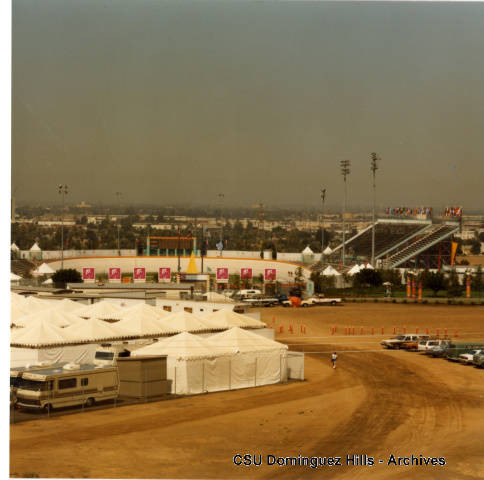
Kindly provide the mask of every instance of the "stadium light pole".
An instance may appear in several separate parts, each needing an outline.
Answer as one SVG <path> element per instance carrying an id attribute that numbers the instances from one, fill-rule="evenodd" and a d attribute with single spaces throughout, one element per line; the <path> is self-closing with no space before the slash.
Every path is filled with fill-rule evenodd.
<path id="1" fill-rule="evenodd" d="M 221 224 L 220 233 L 220 238 L 219 240 L 222 244 L 222 248 L 220 251 L 220 256 L 222 256 L 223 248 L 223 220 L 222 213 L 224 197 L 225 196 L 224 193 L 219 193 L 218 196 L 220 203 L 220 220 Z"/>
<path id="2" fill-rule="evenodd" d="M 120 247 L 120 218 L 118 215 L 117 232 L 117 236 L 118 252 L 118 256 L 121 256 Z M 119 211 L 121 211 L 121 201 L 120 203 L 122 193 L 120 192 L 115 192 L 116 196 L 118 200 Z"/>
<path id="3" fill-rule="evenodd" d="M 350 172 L 350 162 L 351 161 L 347 160 L 340 161 L 341 171 L 342 176 L 343 174 L 344 184 L 344 197 L 342 221 L 343 231 L 343 236 L 342 257 L 342 262 L 343 268 L 345 265 L 345 221 L 347 198 L 347 177 Z"/>
<path id="4" fill-rule="evenodd" d="M 321 219 L 321 231 L 322 229 L 321 236 L 321 264 L 323 261 L 324 239 L 324 206 L 326 195 L 326 189 L 321 189 L 322 212 Z"/>
<path id="5" fill-rule="evenodd" d="M 376 170 L 379 168 L 377 163 L 380 159 L 376 153 L 372 151 L 371 156 L 371 169 L 373 180 L 373 197 L 372 220 L 373 225 L 372 228 L 372 240 L 371 261 L 371 265 L 375 268 L 375 220 L 376 198 Z"/>
<path id="6" fill-rule="evenodd" d="M 60 184 L 59 186 L 58 184 L 58 194 L 62 195 L 62 201 L 61 224 L 61 269 L 65 268 L 64 267 L 64 217 L 65 199 L 65 195 L 68 194 L 68 187 L 65 183 L 64 185 Z"/>

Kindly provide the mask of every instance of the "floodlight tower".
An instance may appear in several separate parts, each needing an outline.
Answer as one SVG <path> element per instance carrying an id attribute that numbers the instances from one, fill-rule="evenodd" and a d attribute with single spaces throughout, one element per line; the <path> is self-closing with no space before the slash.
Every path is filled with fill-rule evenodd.
<path id="1" fill-rule="evenodd" d="M 61 224 L 61 269 L 65 268 L 64 267 L 64 215 L 65 201 L 65 197 L 68 193 L 68 187 L 65 183 L 64 185 L 60 184 L 59 186 L 58 184 L 58 194 L 62 195 L 62 201 Z"/>
<path id="2" fill-rule="evenodd" d="M 342 257 L 342 262 L 343 268 L 345 265 L 345 222 L 347 198 L 347 177 L 350 172 L 350 162 L 351 161 L 347 160 L 340 161 L 341 171 L 342 176 L 343 174 L 344 184 L 344 198 L 342 222 L 343 234 Z"/>
<path id="3" fill-rule="evenodd" d="M 326 195 L 326 189 L 321 189 L 322 212 L 321 217 L 321 264 L 323 261 L 324 239 L 324 206 Z"/>
<path id="4" fill-rule="evenodd" d="M 222 256 L 223 246 L 223 211 L 224 197 L 225 197 L 224 193 L 220 193 L 217 195 L 220 202 L 220 220 L 221 224 L 220 231 L 220 238 L 219 240 L 222 245 L 222 250 L 220 250 L 220 256 Z"/>
<path id="5" fill-rule="evenodd" d="M 120 215 L 122 213 L 118 213 L 120 214 L 118 216 L 117 229 L 117 238 L 118 252 L 118 256 L 121 256 L 120 245 Z M 118 202 L 119 210 L 121 212 L 121 199 L 122 192 L 115 192 Z"/>
<path id="6" fill-rule="evenodd" d="M 371 170 L 373 178 L 373 197 L 372 220 L 373 225 L 372 228 L 372 240 L 371 261 L 371 265 L 375 268 L 375 219 L 376 197 L 376 170 L 379 168 L 377 163 L 380 159 L 376 153 L 372 151 L 371 156 Z"/>

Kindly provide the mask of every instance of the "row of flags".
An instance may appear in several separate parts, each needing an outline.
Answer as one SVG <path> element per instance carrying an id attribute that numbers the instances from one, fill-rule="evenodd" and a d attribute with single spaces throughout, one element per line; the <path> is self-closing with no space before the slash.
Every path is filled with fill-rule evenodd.
<path id="1" fill-rule="evenodd" d="M 385 213 L 391 215 L 432 215 L 432 207 L 388 207 L 385 209 Z"/>
<path id="2" fill-rule="evenodd" d="M 451 217 L 461 217 L 462 215 L 463 210 L 461 206 L 457 206 L 459 207 L 446 207 L 444 216 Z"/>

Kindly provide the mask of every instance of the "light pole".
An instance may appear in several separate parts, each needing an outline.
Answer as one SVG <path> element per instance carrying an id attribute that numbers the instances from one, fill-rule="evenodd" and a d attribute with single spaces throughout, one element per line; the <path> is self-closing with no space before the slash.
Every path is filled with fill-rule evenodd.
<path id="1" fill-rule="evenodd" d="M 340 163 L 341 169 L 341 173 L 344 179 L 344 199 L 342 221 L 343 234 L 342 257 L 342 262 L 343 268 L 345 265 L 345 217 L 346 213 L 347 191 L 347 177 L 350 172 L 350 160 L 341 160 Z"/>
<path id="2" fill-rule="evenodd" d="M 324 240 L 324 205 L 326 194 L 326 189 L 321 189 L 322 212 L 321 219 L 321 263 L 323 263 Z"/>
<path id="3" fill-rule="evenodd" d="M 62 201 L 61 224 L 61 269 L 65 268 L 64 267 L 64 215 L 65 197 L 68 193 L 68 187 L 65 183 L 64 185 L 60 184 L 59 186 L 58 184 L 58 192 L 62 197 Z"/>
<path id="4" fill-rule="evenodd" d="M 372 221 L 373 225 L 372 230 L 372 240 L 371 261 L 371 265 L 375 268 L 375 219 L 376 197 L 376 171 L 378 167 L 377 163 L 380 159 L 374 151 L 371 155 L 371 168 L 373 179 L 373 198 Z"/>
<path id="5" fill-rule="evenodd" d="M 117 238 L 118 252 L 118 256 L 121 256 L 120 247 L 120 217 L 118 214 L 117 231 Z M 118 200 L 119 212 L 121 212 L 121 203 L 120 201 L 122 193 L 120 192 L 115 192 L 116 196 Z"/>
<path id="6" fill-rule="evenodd" d="M 223 248 L 223 224 L 222 211 L 224 198 L 224 194 L 223 193 L 219 193 L 218 196 L 220 203 L 220 220 L 221 224 L 220 233 L 220 238 L 219 240 L 222 247 L 220 250 L 220 256 L 222 256 Z"/>

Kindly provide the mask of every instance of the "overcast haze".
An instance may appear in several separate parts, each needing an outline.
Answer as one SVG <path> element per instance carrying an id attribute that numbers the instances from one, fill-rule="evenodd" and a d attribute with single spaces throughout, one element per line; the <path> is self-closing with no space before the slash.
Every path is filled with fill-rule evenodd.
<path id="1" fill-rule="evenodd" d="M 433 205 L 458 204 L 474 209 L 484 206 L 484 4 L 432 4 L 264 2 L 108 1 L 15 0 L 13 4 L 12 187 L 17 203 L 58 201 L 55 184 L 67 183 L 71 188 L 69 201 L 116 202 L 115 191 L 122 191 L 126 202 L 177 203 L 215 203 L 217 193 L 224 192 L 227 204 L 318 204 L 320 187 L 328 188 L 328 205 L 341 205 L 342 193 L 339 160 L 351 160 L 349 204 L 366 206 L 370 201 L 370 152 L 375 151 L 383 158 L 377 175 L 379 205 Z"/>

